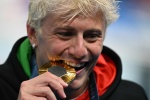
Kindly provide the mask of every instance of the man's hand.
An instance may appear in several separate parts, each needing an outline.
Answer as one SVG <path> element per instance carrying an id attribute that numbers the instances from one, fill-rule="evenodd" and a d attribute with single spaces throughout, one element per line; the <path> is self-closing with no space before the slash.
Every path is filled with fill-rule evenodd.
<path id="1" fill-rule="evenodd" d="M 65 95 L 64 88 L 65 88 L 69 85 L 68 84 L 64 82 L 61 78 L 54 75 L 49 72 L 47 72 L 45 73 L 40 75 L 32 79 L 22 82 L 20 89 L 19 96 L 18 95 L 18 100 L 56 100 L 56 98 L 54 94 L 54 92 L 58 94 L 59 97 L 63 99 L 66 98 L 66 93 Z"/>

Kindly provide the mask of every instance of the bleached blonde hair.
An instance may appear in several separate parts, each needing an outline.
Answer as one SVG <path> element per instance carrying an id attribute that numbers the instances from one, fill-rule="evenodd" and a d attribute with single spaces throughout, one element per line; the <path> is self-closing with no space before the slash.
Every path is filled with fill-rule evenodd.
<path id="1" fill-rule="evenodd" d="M 28 23 L 31 27 L 38 29 L 41 25 L 44 18 L 49 15 L 53 15 L 58 14 L 66 20 L 71 19 L 79 15 L 81 15 L 87 17 L 95 17 L 96 14 L 99 13 L 102 15 L 103 15 L 103 19 L 105 20 L 106 26 L 113 22 L 119 17 L 118 8 L 118 2 L 120 1 L 112 0 L 30 0 L 29 6 Z"/>

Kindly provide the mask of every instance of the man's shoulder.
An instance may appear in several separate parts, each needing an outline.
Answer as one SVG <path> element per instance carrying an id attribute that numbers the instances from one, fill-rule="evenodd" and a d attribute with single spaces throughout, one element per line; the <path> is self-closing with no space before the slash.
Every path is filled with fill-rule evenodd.
<path id="1" fill-rule="evenodd" d="M 121 81 L 116 89 L 117 90 L 113 93 L 113 97 L 121 98 L 121 100 L 148 100 L 144 89 L 143 88 L 143 87 L 136 83 L 131 81 L 125 80 L 121 80 Z M 117 100 L 119 100 L 118 98 Z"/>
<path id="2" fill-rule="evenodd" d="M 16 100 L 17 98 L 18 93 L 19 89 L 20 84 L 19 86 L 18 81 L 17 79 L 16 81 L 15 75 L 12 71 L 12 67 L 10 65 L 6 64 L 2 64 L 1 66 L 0 64 L 0 98 L 3 100 Z"/>
<path id="3" fill-rule="evenodd" d="M 136 92 L 141 93 L 139 92 L 144 92 L 144 91 L 143 87 L 136 83 L 132 81 L 126 80 L 122 80 L 120 83 L 119 87 L 122 89 L 130 91 L 128 90 L 132 90 L 133 93 L 133 91 Z"/>
<path id="4" fill-rule="evenodd" d="M 6 79 L 4 78 L 10 78 L 8 77 L 13 76 L 13 70 L 11 65 L 5 63 L 5 64 L 0 65 L 0 76 L 1 80 L 2 78 Z"/>

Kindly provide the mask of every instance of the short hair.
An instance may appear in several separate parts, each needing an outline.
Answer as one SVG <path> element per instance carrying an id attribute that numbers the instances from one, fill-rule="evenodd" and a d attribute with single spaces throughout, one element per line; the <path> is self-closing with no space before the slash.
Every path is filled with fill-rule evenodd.
<path id="1" fill-rule="evenodd" d="M 42 22 L 42 21 L 45 17 L 49 15 L 53 15 L 58 14 L 67 20 L 67 19 L 71 19 L 77 16 L 77 15 L 81 15 L 87 17 L 95 17 L 95 14 L 100 13 L 103 15 L 103 19 L 106 21 L 106 25 L 108 25 L 113 22 L 119 17 L 118 8 L 119 8 L 118 3 L 120 1 L 112 0 L 30 0 L 29 6 L 28 23 L 30 26 L 36 29 L 37 29 L 41 26 Z"/>

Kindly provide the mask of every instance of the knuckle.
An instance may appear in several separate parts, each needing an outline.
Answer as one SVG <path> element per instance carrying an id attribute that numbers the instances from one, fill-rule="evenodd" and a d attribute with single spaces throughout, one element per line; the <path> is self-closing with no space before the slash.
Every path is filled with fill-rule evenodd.
<path id="1" fill-rule="evenodd" d="M 28 85 L 28 81 L 24 81 L 21 83 L 21 87 L 26 87 L 24 86 Z"/>
<path id="2" fill-rule="evenodd" d="M 49 72 L 45 72 L 44 74 L 45 76 L 49 76 Z"/>
<path id="3" fill-rule="evenodd" d="M 47 93 L 51 92 L 49 87 L 45 87 L 47 88 L 44 88 L 44 91 Z"/>
<path id="4" fill-rule="evenodd" d="M 60 91 L 64 89 L 61 85 L 57 86 L 55 89 L 56 91 Z"/>
<path id="5" fill-rule="evenodd" d="M 55 77 L 53 76 L 55 75 L 50 72 L 46 72 L 46 75 L 48 76 Z"/>

